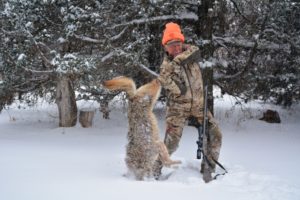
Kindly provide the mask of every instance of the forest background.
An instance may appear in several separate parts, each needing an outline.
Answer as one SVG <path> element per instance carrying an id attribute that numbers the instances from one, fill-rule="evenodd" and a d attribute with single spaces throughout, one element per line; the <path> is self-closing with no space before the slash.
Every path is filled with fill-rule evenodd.
<path id="1" fill-rule="evenodd" d="M 240 1 L 232 0 L 189 0 L 180 1 L 144 0 L 33 0 L 1 0 L 0 8 L 0 111 L 17 100 L 34 106 L 41 97 L 49 102 L 56 102 L 59 112 L 59 126 L 65 127 L 74 126 L 77 120 L 77 101 L 82 99 L 98 101 L 101 111 L 106 112 L 108 104 L 118 93 L 110 93 L 102 88 L 101 82 L 116 76 L 123 75 L 132 77 L 139 86 L 153 79 L 159 71 L 160 64 L 163 56 L 163 49 L 161 45 L 161 38 L 165 23 L 172 21 L 180 24 L 186 37 L 186 42 L 197 45 L 201 50 L 202 59 L 200 63 L 203 70 L 204 80 L 209 89 L 209 106 L 213 112 L 213 86 L 218 86 L 222 92 L 238 98 L 242 102 L 246 103 L 252 100 L 260 100 L 288 107 L 300 100 L 300 66 L 300 5 L 299 1 L 249 0 Z M 104 117 L 108 117 L 107 112 Z"/>

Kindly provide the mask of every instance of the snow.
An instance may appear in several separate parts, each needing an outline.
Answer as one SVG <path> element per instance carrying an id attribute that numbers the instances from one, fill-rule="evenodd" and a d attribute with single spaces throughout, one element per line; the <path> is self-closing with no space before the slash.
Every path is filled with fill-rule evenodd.
<path id="1" fill-rule="evenodd" d="M 22 53 L 22 54 L 19 55 L 17 59 L 19 61 L 24 60 L 22 59 L 26 58 L 26 55 Z"/>
<path id="2" fill-rule="evenodd" d="M 126 166 L 124 161 L 127 129 L 126 109 L 120 106 L 112 111 L 110 120 L 102 119 L 101 114 L 96 112 L 93 128 L 82 128 L 79 124 L 75 127 L 69 128 L 58 128 L 58 115 L 56 106 L 42 103 L 35 107 L 18 108 L 14 105 L 0 113 L 0 199 L 11 200 L 63 200 L 70 199 L 74 200 L 115 199 L 174 199 L 193 199 L 270 200 L 300 200 L 300 178 L 299 166 L 300 138 L 299 131 L 300 105 L 295 105 L 288 110 L 266 104 L 255 102 L 240 106 L 235 106 L 235 100 L 227 96 L 215 100 L 215 115 L 220 124 L 223 134 L 223 144 L 219 161 L 226 167 L 229 173 L 205 185 L 199 172 L 200 161 L 196 159 L 196 146 L 197 134 L 195 129 L 191 127 L 185 127 L 179 149 L 171 156 L 175 159 L 179 159 L 183 162 L 177 169 L 169 168 L 163 168 L 163 176 L 172 173 L 167 180 L 156 181 L 152 179 L 143 181 L 137 181 L 123 176 L 126 172 Z M 276 109 L 281 116 L 282 124 L 271 124 L 258 120 L 264 110 L 269 108 Z M 162 139 L 164 130 L 164 107 L 160 104 L 155 107 L 155 113 L 158 118 Z M 80 108 L 87 107 L 96 109 L 97 104 L 83 101 L 78 104 Z"/>
<path id="3" fill-rule="evenodd" d="M 199 62 L 199 63 L 202 69 L 203 68 L 207 68 L 208 67 L 209 68 L 214 66 L 215 65 L 214 62 L 204 60 L 206 61 L 202 62 Z"/>
<path id="4" fill-rule="evenodd" d="M 68 53 L 64 55 L 65 60 L 66 59 L 70 59 L 70 60 L 78 58 L 73 54 L 71 53 Z"/>
<path id="5" fill-rule="evenodd" d="M 1 13 L 4 15 L 9 16 L 11 13 L 12 8 L 10 4 L 9 3 L 5 3 L 5 7 L 3 12 Z"/>
<path id="6" fill-rule="evenodd" d="M 33 23 L 31 22 L 27 22 L 25 25 L 26 28 L 31 28 L 33 25 Z"/>
<path id="7" fill-rule="evenodd" d="M 66 42 L 66 39 L 62 37 L 59 37 L 57 41 L 60 43 L 62 43 Z"/>

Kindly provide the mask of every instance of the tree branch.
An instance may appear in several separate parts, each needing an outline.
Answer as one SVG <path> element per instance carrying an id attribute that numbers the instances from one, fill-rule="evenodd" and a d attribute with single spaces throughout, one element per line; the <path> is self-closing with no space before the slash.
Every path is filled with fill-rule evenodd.
<path id="1" fill-rule="evenodd" d="M 110 38 L 111 41 L 115 41 L 122 37 L 123 33 L 124 34 L 128 27 L 125 27 L 119 34 L 114 36 Z"/>
<path id="2" fill-rule="evenodd" d="M 215 80 L 216 82 L 226 80 L 233 80 L 244 75 L 249 69 L 252 63 L 254 57 L 257 50 L 258 45 L 258 41 L 263 33 L 263 32 L 265 28 L 266 23 L 268 16 L 268 14 L 266 14 L 266 15 L 261 26 L 260 32 L 255 40 L 254 45 L 251 50 L 249 58 L 244 68 L 239 72 L 235 74 L 227 76 L 225 76 L 218 78 Z"/>
<path id="3" fill-rule="evenodd" d="M 252 49 L 254 46 L 256 42 L 244 40 L 240 40 L 233 37 L 225 37 L 225 38 L 213 36 L 212 38 L 213 42 L 215 42 L 221 46 L 222 46 L 226 48 L 228 47 L 223 43 L 236 47 L 239 47 L 248 49 Z M 281 45 L 271 42 L 265 43 L 261 43 L 261 42 L 257 44 L 257 49 L 260 50 L 279 50 L 287 52 L 289 52 L 291 44 L 281 44 Z"/>
<path id="4" fill-rule="evenodd" d="M 164 21 L 172 19 L 188 19 L 196 21 L 198 20 L 198 16 L 195 13 L 191 12 L 189 13 L 182 13 L 178 15 L 167 15 L 154 17 L 138 19 L 133 20 L 129 22 L 127 22 L 120 24 L 115 25 L 110 28 L 111 29 L 117 28 L 118 27 L 131 25 L 144 24 L 159 21 Z"/>
<path id="5" fill-rule="evenodd" d="M 151 76 L 151 77 L 156 78 L 160 75 L 155 72 L 149 69 L 149 68 L 142 64 L 137 65 L 144 71 Z"/>
<path id="6" fill-rule="evenodd" d="M 85 36 L 83 36 L 75 34 L 74 33 L 74 37 L 77 39 L 87 42 L 99 44 L 99 43 L 103 43 L 105 41 L 101 40 L 95 39 Z"/>
<path id="7" fill-rule="evenodd" d="M 2 28 L 1 27 L 2 32 L 7 35 L 16 36 L 14 37 L 19 37 L 23 36 L 24 38 L 24 33 L 23 33 L 19 31 L 7 31 Z"/>
<path id="8" fill-rule="evenodd" d="M 49 77 L 47 76 L 42 77 L 44 78 L 38 79 L 31 79 L 23 83 L 16 85 L 15 85 L 12 87 L 14 92 L 28 92 L 32 91 L 40 86 L 40 84 L 42 84 L 48 81 L 49 79 Z M 30 85 L 31 83 L 31 86 L 26 86 L 29 85 Z"/>
<path id="9" fill-rule="evenodd" d="M 54 66 L 48 59 L 41 50 L 38 43 L 34 38 L 32 34 L 27 30 L 24 31 L 30 36 L 30 38 L 33 42 L 35 46 L 43 61 L 45 65 L 49 68 L 54 68 Z"/>
<path id="10" fill-rule="evenodd" d="M 44 71 L 40 71 L 31 69 L 21 66 L 24 70 L 32 73 L 35 74 L 45 75 L 49 75 L 54 73 L 56 72 L 52 70 Z"/>
<path id="11" fill-rule="evenodd" d="M 243 15 L 238 7 L 237 3 L 233 0 L 230 0 L 233 4 L 237 11 L 240 16 L 243 16 L 241 17 L 247 21 L 247 22 L 252 23 L 248 18 Z"/>

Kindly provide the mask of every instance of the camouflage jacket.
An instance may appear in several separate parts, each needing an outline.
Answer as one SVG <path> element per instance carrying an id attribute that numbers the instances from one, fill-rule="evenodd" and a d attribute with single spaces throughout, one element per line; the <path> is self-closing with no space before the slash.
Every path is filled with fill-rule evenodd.
<path id="1" fill-rule="evenodd" d="M 186 46 L 184 52 L 177 56 L 172 60 L 166 55 L 160 68 L 160 74 L 158 78 L 166 92 L 167 93 L 168 103 L 167 105 L 171 108 L 178 109 L 183 109 L 187 111 L 192 111 L 193 108 L 198 110 L 203 108 L 203 83 L 202 76 L 198 62 L 200 58 L 200 53 L 198 47 L 194 46 Z"/>

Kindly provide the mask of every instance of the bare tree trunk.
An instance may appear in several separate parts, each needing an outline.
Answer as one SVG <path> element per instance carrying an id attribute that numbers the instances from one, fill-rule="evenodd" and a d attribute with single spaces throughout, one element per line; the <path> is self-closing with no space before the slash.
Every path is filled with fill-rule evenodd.
<path id="1" fill-rule="evenodd" d="M 198 7 L 198 13 L 199 19 L 198 24 L 196 30 L 197 35 L 201 35 L 203 39 L 211 41 L 210 43 L 205 43 L 207 44 L 203 46 L 201 50 L 203 59 L 207 59 L 211 57 L 212 57 L 214 49 L 213 48 L 212 42 L 213 26 L 213 1 L 209 0 L 203 0 L 201 4 Z M 202 70 L 202 73 L 204 85 L 208 85 L 208 107 L 212 114 L 214 113 L 213 96 L 213 68 L 211 67 L 207 67 Z"/>
<path id="2" fill-rule="evenodd" d="M 226 1 L 224 0 L 220 0 L 219 2 L 220 6 L 218 12 L 219 28 L 219 32 L 223 35 L 225 34 L 225 30 L 228 28 L 227 25 L 226 18 L 225 14 L 228 12 L 226 6 Z"/>
<path id="3" fill-rule="evenodd" d="M 76 125 L 77 119 L 77 108 L 75 96 L 71 80 L 66 76 L 63 76 L 58 79 L 57 83 L 56 94 L 56 102 L 58 106 L 59 114 L 59 126 L 62 127 L 71 127 Z"/>
<path id="4" fill-rule="evenodd" d="M 213 68 L 211 67 L 205 67 L 207 68 L 202 68 L 203 83 L 204 87 L 206 85 L 208 86 L 207 91 L 208 89 L 208 96 L 207 100 L 208 104 L 208 108 L 213 115 L 214 111 L 214 106 L 213 89 Z"/>
<path id="5" fill-rule="evenodd" d="M 196 25 L 195 29 L 197 34 L 205 39 L 210 39 L 212 36 L 212 28 L 213 28 L 211 19 L 212 17 L 211 9 L 213 8 L 213 1 L 209 0 L 201 0 L 202 3 L 198 5 L 198 12 L 197 14 L 199 19 L 195 25 Z"/>

